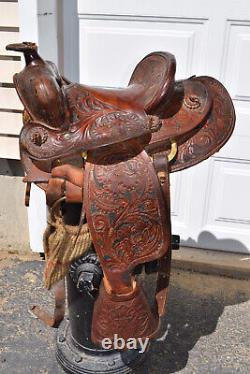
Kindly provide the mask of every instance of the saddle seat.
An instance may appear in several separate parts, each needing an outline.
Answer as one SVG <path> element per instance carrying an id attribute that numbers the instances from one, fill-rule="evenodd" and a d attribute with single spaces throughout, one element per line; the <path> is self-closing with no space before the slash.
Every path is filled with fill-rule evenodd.
<path id="1" fill-rule="evenodd" d="M 152 136 L 150 148 L 157 145 L 163 141 L 177 139 L 182 135 L 188 133 L 202 123 L 208 115 L 212 105 L 212 100 L 205 85 L 193 78 L 181 81 L 175 81 L 175 74 L 176 64 L 174 56 L 169 53 L 155 52 L 145 57 L 136 67 L 132 75 L 127 88 L 117 89 L 109 89 L 77 84 L 68 84 L 64 89 L 72 113 L 76 121 L 72 123 L 74 128 L 77 127 L 85 130 L 85 137 L 83 143 L 87 150 L 113 144 L 146 135 Z M 157 124 L 156 128 L 151 124 L 147 125 L 147 120 L 153 116 Z M 96 136 L 89 136 L 90 132 L 98 134 L 98 141 Z M 151 140 L 148 136 L 145 141 L 144 146 Z M 142 121 L 139 126 L 138 117 Z"/>
<path id="2" fill-rule="evenodd" d="M 151 155 L 161 152 L 168 153 L 171 140 L 177 143 L 178 153 L 170 167 L 170 171 L 176 171 L 196 164 L 220 149 L 230 136 L 233 130 L 235 118 L 232 102 L 225 88 L 215 79 L 208 77 L 192 77 L 185 80 L 175 81 L 176 60 L 172 54 L 165 52 L 154 52 L 148 55 L 139 62 L 131 76 L 128 87 L 123 89 L 107 89 L 71 83 L 60 75 L 55 65 L 43 60 L 37 52 L 37 45 L 26 42 L 6 46 L 8 50 L 23 52 L 26 60 L 26 67 L 14 77 L 15 87 L 25 108 L 24 125 L 20 135 L 21 156 L 31 160 L 27 169 L 32 170 L 34 163 L 46 173 L 58 159 L 63 160 L 67 157 L 79 158 L 81 152 L 97 149 L 135 139 Z M 34 173 L 30 173 L 29 181 L 34 177 Z"/>
<path id="3" fill-rule="evenodd" d="M 148 113 L 152 110 L 159 104 L 163 97 L 169 96 L 173 90 L 174 84 L 174 79 L 176 67 L 176 62 L 175 58 L 172 54 L 165 52 L 155 52 L 148 55 L 139 62 L 131 76 L 128 87 L 118 89 L 93 87 L 84 85 L 78 85 L 79 89 L 87 90 L 98 99 L 106 103 L 112 104 L 119 108 L 132 109 L 130 108 L 137 107 L 144 110 Z"/>

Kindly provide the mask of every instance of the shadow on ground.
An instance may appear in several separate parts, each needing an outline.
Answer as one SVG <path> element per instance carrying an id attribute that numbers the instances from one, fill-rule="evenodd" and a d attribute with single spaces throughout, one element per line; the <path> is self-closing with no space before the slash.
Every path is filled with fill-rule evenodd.
<path id="1" fill-rule="evenodd" d="M 150 374 L 157 373 L 163 374 L 180 372 L 191 373 L 249 373 L 250 361 L 250 326 L 249 319 L 250 303 L 246 303 L 250 298 L 249 282 L 188 272 L 179 272 L 175 270 L 173 273 L 168 305 L 168 312 L 163 323 L 162 338 L 153 344 L 150 357 Z"/>
<path id="2" fill-rule="evenodd" d="M 204 243 L 209 244 L 209 249 L 214 249 L 218 250 L 227 251 L 230 249 L 230 251 L 237 253 L 249 253 L 249 249 L 242 243 L 238 240 L 232 239 L 234 238 L 217 239 L 217 237 L 212 233 L 208 231 L 204 230 L 199 235 L 197 241 L 192 238 L 188 238 L 187 240 L 182 240 L 181 242 L 183 247 L 184 246 L 196 248 L 204 248 Z"/>
<path id="3" fill-rule="evenodd" d="M 155 342 L 152 346 L 147 365 L 149 374 L 163 374 L 179 372 L 184 373 L 228 373 L 248 373 L 250 364 L 249 324 L 250 298 L 249 282 L 173 270 L 168 307 L 168 313 L 164 321 L 161 341 Z M 43 263 L 39 261 L 23 261 L 15 260 L 0 269 L 0 288 L 1 292 L 0 311 L 0 374 L 57 374 L 62 373 L 54 358 L 55 344 L 55 330 L 46 328 L 42 323 L 31 316 L 27 310 L 30 303 L 48 304 L 53 305 L 52 300 L 42 286 L 42 273 Z M 143 369 L 139 372 L 144 373 Z"/>

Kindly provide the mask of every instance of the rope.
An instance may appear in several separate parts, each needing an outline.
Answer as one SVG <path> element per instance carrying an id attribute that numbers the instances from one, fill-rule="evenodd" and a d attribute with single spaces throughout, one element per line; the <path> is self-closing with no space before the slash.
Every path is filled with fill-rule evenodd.
<path id="1" fill-rule="evenodd" d="M 86 223 L 82 225 L 80 232 L 78 226 L 66 225 L 63 220 L 60 209 L 61 198 L 50 208 L 49 214 L 48 223 L 43 240 L 46 263 L 44 274 L 44 283 L 46 288 L 49 289 L 57 282 L 65 276 L 69 269 L 71 262 L 84 254 L 90 247 L 92 242 L 90 233 L 88 228 L 88 224 Z"/>

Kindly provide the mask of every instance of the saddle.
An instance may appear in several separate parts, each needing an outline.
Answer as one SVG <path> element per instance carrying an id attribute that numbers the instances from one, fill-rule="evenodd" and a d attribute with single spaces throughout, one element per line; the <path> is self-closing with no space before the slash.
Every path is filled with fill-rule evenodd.
<path id="1" fill-rule="evenodd" d="M 6 49 L 24 52 L 26 63 L 24 70 L 14 76 L 14 83 L 18 94 L 24 106 L 24 123 L 20 136 L 20 147 L 21 159 L 26 174 L 25 181 L 29 183 L 33 182 L 45 190 L 54 167 L 59 164 L 77 163 L 84 169 L 83 198 L 83 213 L 86 217 L 96 253 L 100 261 L 104 276 L 94 308 L 92 327 L 92 341 L 99 346 L 104 338 L 113 339 L 115 334 L 123 338 L 155 338 L 159 330 L 161 317 L 165 314 L 171 259 L 171 234 L 169 174 L 195 165 L 214 154 L 227 142 L 234 128 L 235 116 L 233 105 L 228 93 L 221 83 L 210 77 L 191 77 L 185 80 L 175 81 L 176 60 L 172 54 L 164 52 L 155 52 L 148 55 L 136 66 L 126 89 L 103 89 L 70 82 L 59 74 L 55 65 L 42 59 L 39 55 L 35 44 L 25 43 L 8 45 Z M 157 261 L 158 280 L 155 289 L 155 304 L 151 305 L 136 276 L 136 267 Z"/>

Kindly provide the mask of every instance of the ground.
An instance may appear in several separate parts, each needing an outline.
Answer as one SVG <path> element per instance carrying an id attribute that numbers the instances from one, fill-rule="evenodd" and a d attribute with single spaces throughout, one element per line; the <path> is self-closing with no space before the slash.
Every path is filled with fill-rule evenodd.
<path id="1" fill-rule="evenodd" d="M 250 373 L 250 292 L 249 281 L 240 280 L 189 272 L 173 269 L 172 274 L 168 306 L 168 311 L 163 324 L 163 335 L 161 339 L 153 344 L 147 363 L 148 373 L 155 374 L 179 373 L 184 374 L 233 374 L 237 373 L 246 374 Z M 54 356 L 56 330 L 45 327 L 42 322 L 33 318 L 28 309 L 29 304 L 33 303 L 53 306 L 52 297 L 43 289 L 42 280 L 43 261 L 26 256 L 19 256 L 12 253 L 7 255 L 7 260 L 4 254 L 0 255 L 0 374 L 63 374 L 62 370 L 57 363 Z M 138 373 L 145 373 L 143 368 Z"/>

